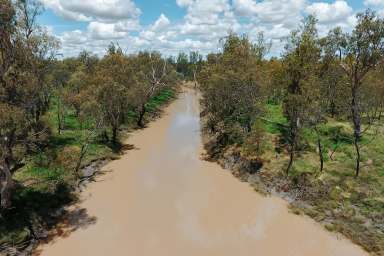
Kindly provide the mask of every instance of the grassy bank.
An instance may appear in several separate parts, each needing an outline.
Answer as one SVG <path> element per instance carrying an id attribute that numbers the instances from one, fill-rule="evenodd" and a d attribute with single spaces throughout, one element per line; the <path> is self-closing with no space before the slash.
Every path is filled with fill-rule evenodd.
<path id="1" fill-rule="evenodd" d="M 35 241 L 46 236 L 48 230 L 55 226 L 64 212 L 62 207 L 77 201 L 77 178 L 74 171 L 81 147 L 88 136 L 87 122 L 77 117 L 74 110 L 69 108 L 66 112 L 61 133 L 57 132 L 57 104 L 53 99 L 49 113 L 45 116 L 51 127 L 51 133 L 47 145 L 37 153 L 24 160 L 24 166 L 15 174 L 16 190 L 13 194 L 12 208 L 1 212 L 0 221 L 0 253 L 9 251 L 11 247 L 18 247 L 22 249 L 30 244 L 29 241 Z M 103 163 L 118 158 L 125 146 L 121 143 L 114 144 L 104 139 L 100 134 L 93 137 L 89 143 L 87 152 L 82 162 L 82 168 L 87 167 L 97 168 L 101 166 L 94 163 Z M 151 99 L 147 106 L 148 111 L 146 117 L 147 122 L 158 116 L 163 106 L 175 98 L 176 91 L 172 89 L 166 89 Z M 136 123 L 137 113 L 131 112 L 127 118 L 126 125 L 122 128 L 120 142 L 124 139 L 126 132 L 137 128 Z M 107 133 L 110 138 L 112 132 L 108 129 Z"/>
<path id="2" fill-rule="evenodd" d="M 257 191 L 264 193 L 276 193 L 292 202 L 292 212 L 299 214 L 307 214 L 317 221 L 322 223 L 327 230 L 341 233 L 374 255 L 384 255 L 384 133 L 382 125 L 372 127 L 362 140 L 362 169 L 360 177 L 354 178 L 354 147 L 352 143 L 352 129 L 349 123 L 344 121 L 329 119 L 327 123 L 319 127 L 320 135 L 324 150 L 325 167 L 321 173 L 317 148 L 317 136 L 309 130 L 304 131 L 301 151 L 295 159 L 293 167 L 287 178 L 285 171 L 289 158 L 286 145 L 286 132 L 285 128 L 286 120 L 283 115 L 282 107 L 278 105 L 267 105 L 267 116 L 262 121 L 262 125 L 265 132 L 262 145 L 263 151 L 261 155 L 254 155 L 249 140 L 223 147 L 219 147 L 213 135 L 207 134 L 206 147 L 209 155 L 226 167 L 232 169 L 234 175 L 252 184 Z M 258 170 L 261 161 L 262 167 Z"/>

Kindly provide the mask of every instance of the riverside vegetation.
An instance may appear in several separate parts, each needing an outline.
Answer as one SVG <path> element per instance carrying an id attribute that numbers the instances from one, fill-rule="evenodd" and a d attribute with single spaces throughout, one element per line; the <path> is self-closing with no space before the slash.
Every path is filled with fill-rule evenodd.
<path id="1" fill-rule="evenodd" d="M 120 152 L 130 148 L 122 143 L 120 131 L 126 131 L 136 128 L 144 128 L 146 123 L 158 114 L 160 106 L 174 98 L 180 76 L 176 72 L 176 66 L 157 52 L 142 52 L 127 56 L 117 44 L 111 43 L 102 59 L 84 50 L 77 58 L 58 59 L 59 42 L 36 23 L 36 18 L 42 11 L 41 5 L 36 1 L 21 1 L 0 0 L 0 179 L 1 201 L 0 224 L 0 253 L 15 253 L 33 245 L 35 241 L 46 237 L 47 231 L 56 224 L 63 212 L 62 207 L 77 200 L 77 191 L 84 180 L 91 179 L 101 164 L 107 160 L 117 158 Z"/>
<path id="2" fill-rule="evenodd" d="M 207 157 L 233 170 L 235 175 L 253 184 L 256 190 L 266 193 L 275 192 L 291 201 L 294 213 L 304 213 L 323 223 L 328 230 L 340 232 L 373 254 L 384 255 L 384 133 L 382 115 L 384 99 L 384 64 L 384 20 L 368 10 L 357 15 L 357 25 L 351 33 L 345 33 L 339 28 L 332 29 L 326 37 L 320 38 L 317 33 L 315 16 L 308 16 L 286 41 L 285 50 L 280 58 L 264 59 L 270 46 L 261 33 L 255 45 L 245 36 L 231 34 L 222 41 L 222 52 L 208 55 L 199 77 L 202 94 L 203 119 Z"/>
<path id="3" fill-rule="evenodd" d="M 282 58 L 266 58 L 271 45 L 260 32 L 254 44 L 247 37 L 231 33 L 221 41 L 223 52 L 208 54 L 206 58 L 196 52 L 166 58 L 157 52 L 141 52 L 130 55 L 124 54 L 118 44 L 111 43 L 102 58 L 84 50 L 78 57 L 61 59 L 58 55 L 60 43 L 35 22 L 42 10 L 40 3 L 32 0 L 0 0 L 0 190 L 1 194 L 0 231 L 0 251 L 21 250 L 46 236 L 46 231 L 55 226 L 63 212 L 63 207 L 77 200 L 77 191 L 84 180 L 91 179 L 99 165 L 116 157 L 130 146 L 120 143 L 124 137 L 122 131 L 145 127 L 146 122 L 158 112 L 159 107 L 174 97 L 180 80 L 189 80 L 202 91 L 202 117 L 208 157 L 232 169 L 237 176 L 252 183 L 259 192 L 277 192 L 291 201 L 294 213 L 304 213 L 324 224 L 327 229 L 342 233 L 373 254 L 384 255 L 384 133 L 382 119 L 384 96 L 384 21 L 369 9 L 357 16 L 357 25 L 351 33 L 345 33 L 339 28 L 335 28 L 325 37 L 318 37 L 315 17 L 309 15 L 287 41 Z"/>

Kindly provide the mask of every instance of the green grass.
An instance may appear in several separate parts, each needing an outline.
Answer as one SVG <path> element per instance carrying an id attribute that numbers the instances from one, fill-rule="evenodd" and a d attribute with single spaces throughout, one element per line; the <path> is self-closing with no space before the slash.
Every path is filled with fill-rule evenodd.
<path id="1" fill-rule="evenodd" d="M 285 116 L 284 117 L 282 107 L 281 105 L 267 104 L 266 106 L 265 127 L 266 131 L 272 134 L 278 134 L 281 132 L 282 126 L 287 125 L 287 120 Z"/>
<path id="2" fill-rule="evenodd" d="M 353 143 L 353 130 L 349 122 L 341 120 L 329 119 L 323 124 L 319 126 L 319 132 L 324 151 L 323 155 L 325 160 L 323 173 L 319 172 L 320 166 L 317 148 L 317 135 L 312 129 L 303 129 L 300 151 L 296 155 L 293 166 L 287 179 L 284 172 L 289 159 L 285 142 L 287 120 L 284 116 L 281 105 L 267 104 L 266 109 L 266 115 L 264 119 L 267 144 L 274 144 L 265 148 L 265 152 L 260 157 L 265 160 L 260 176 L 269 187 L 274 186 L 282 181 L 290 183 L 291 189 L 306 188 L 302 198 L 304 204 L 299 204 L 297 212 L 304 212 L 318 221 L 323 222 L 327 229 L 342 233 L 374 254 L 384 255 L 384 130 L 381 123 L 372 127 L 363 137 L 361 141 L 361 172 L 359 177 L 355 180 L 355 149 Z M 240 153 L 250 145 L 243 145 L 244 149 L 240 148 Z M 247 157 L 253 157 L 248 151 Z M 329 156 L 334 151 L 332 158 Z"/>
<path id="3" fill-rule="evenodd" d="M 175 91 L 171 89 L 166 89 L 162 91 L 158 95 L 154 97 L 148 102 L 146 106 L 148 111 L 153 113 L 154 112 L 158 110 L 158 108 L 165 104 L 175 97 Z"/>

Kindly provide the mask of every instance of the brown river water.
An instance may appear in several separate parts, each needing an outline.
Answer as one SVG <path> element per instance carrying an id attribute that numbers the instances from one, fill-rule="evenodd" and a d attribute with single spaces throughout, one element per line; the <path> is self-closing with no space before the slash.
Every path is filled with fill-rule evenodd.
<path id="1" fill-rule="evenodd" d="M 286 202 L 276 197 L 265 197 L 258 194 L 246 183 L 241 182 L 216 164 L 201 160 L 202 145 L 200 129 L 198 95 L 193 90 L 185 89 L 178 99 L 167 108 L 162 118 L 150 124 L 148 128 L 133 133 L 126 142 L 136 147 L 117 160 L 104 167 L 105 174 L 97 178 L 96 182 L 90 184 L 82 194 L 81 203 L 68 209 L 73 213 L 61 226 L 60 235 L 38 249 L 40 255 L 55 256 L 114 256 L 118 255 L 141 256 L 217 256 L 235 255 L 242 256 L 250 255 L 255 256 L 355 256 L 368 255 L 359 247 L 347 240 L 329 232 L 309 218 L 289 213 Z"/>

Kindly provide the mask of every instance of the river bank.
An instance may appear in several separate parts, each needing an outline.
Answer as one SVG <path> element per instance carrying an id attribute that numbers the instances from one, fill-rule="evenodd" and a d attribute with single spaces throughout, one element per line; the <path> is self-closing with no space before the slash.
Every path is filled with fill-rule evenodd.
<path id="1" fill-rule="evenodd" d="M 2 211 L 0 215 L 0 255 L 30 255 L 42 240 L 49 240 L 57 224 L 74 214 L 67 206 L 74 205 L 80 201 L 79 194 L 91 183 L 95 181 L 96 177 L 104 175 L 102 168 L 110 162 L 120 158 L 126 152 L 133 149 L 132 145 L 128 145 L 121 142 L 114 144 L 97 137 L 91 140 L 81 164 L 79 177 L 74 177 L 73 169 L 78 160 L 79 151 L 72 149 L 78 149 L 83 143 L 82 138 L 87 134 L 87 130 L 73 113 L 67 113 L 62 132 L 58 134 L 54 132 L 47 147 L 38 154 L 30 156 L 25 162 L 25 166 L 15 174 L 16 187 L 13 200 L 13 205 L 11 209 Z M 148 104 L 148 112 L 145 119 L 146 124 L 155 121 L 162 115 L 162 110 L 174 100 L 178 92 L 176 88 L 171 90 L 165 90 L 151 100 Z M 135 125 L 135 119 L 121 128 L 120 141 L 124 141 L 128 135 L 138 129 Z M 57 109 L 54 103 L 46 117 L 54 128 L 56 125 L 56 113 Z M 57 157 L 59 152 L 65 152 L 62 157 Z"/>
<path id="2" fill-rule="evenodd" d="M 373 164 L 371 159 L 364 166 L 363 175 L 358 179 L 353 178 L 353 171 L 349 176 L 348 169 L 336 172 L 331 169 L 340 166 L 336 159 L 341 158 L 345 152 L 341 151 L 335 153 L 332 160 L 327 160 L 325 172 L 317 172 L 316 152 L 308 153 L 298 157 L 297 161 L 300 165 L 288 177 L 284 171 L 286 164 L 289 160 L 288 155 L 280 148 L 278 134 L 266 134 L 267 139 L 270 146 L 261 157 L 244 154 L 241 145 L 228 146 L 223 148 L 217 142 L 215 135 L 210 134 L 207 130 L 203 130 L 204 143 L 207 153 L 205 157 L 208 161 L 216 162 L 226 169 L 231 171 L 233 175 L 242 181 L 250 184 L 255 191 L 264 195 L 270 195 L 282 198 L 289 203 L 290 211 L 296 214 L 308 216 L 318 222 L 328 231 L 341 234 L 362 247 L 373 255 L 384 255 L 384 224 L 382 212 L 383 201 L 380 197 L 380 175 L 377 179 L 378 185 L 374 182 L 376 175 L 372 170 L 377 163 Z M 309 164 L 303 165 L 304 160 Z M 376 143 L 380 144 L 381 140 Z"/>

